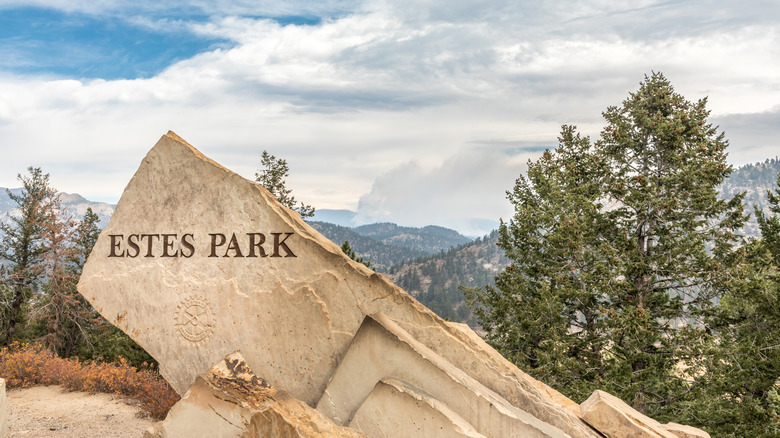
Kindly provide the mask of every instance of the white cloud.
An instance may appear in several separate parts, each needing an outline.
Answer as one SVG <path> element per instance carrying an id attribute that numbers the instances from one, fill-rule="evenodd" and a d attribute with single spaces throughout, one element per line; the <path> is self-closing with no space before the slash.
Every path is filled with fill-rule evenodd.
<path id="1" fill-rule="evenodd" d="M 768 158 L 777 158 L 780 154 L 780 142 L 778 138 L 778 122 L 780 118 L 780 104 L 770 111 L 755 113 L 726 115 L 712 118 L 712 122 L 720 127 L 729 141 L 731 148 L 729 156 L 729 161 L 736 165 L 760 162 Z"/>
<path id="2" fill-rule="evenodd" d="M 777 8 L 768 6 L 762 15 L 725 2 L 703 11 L 697 2 L 619 2 L 527 2 L 461 1 L 276 2 L 246 3 L 175 2 L 169 7 L 212 15 L 206 22 L 168 16 L 159 2 L 141 2 L 135 12 L 121 2 L 62 2 L 42 0 L 34 4 L 97 14 L 128 14 L 128 19 L 152 28 L 162 26 L 228 39 L 234 43 L 174 64 L 150 79 L 86 81 L 0 74 L 0 186 L 15 186 L 15 175 L 33 164 L 44 167 L 58 188 L 97 200 L 116 200 L 146 151 L 170 128 L 221 163 L 252 179 L 262 149 L 289 160 L 291 171 L 290 184 L 299 199 L 322 208 L 360 208 L 362 217 L 379 217 L 409 224 L 454 223 L 460 218 L 487 217 L 496 220 L 507 205 L 504 196 L 521 166 L 506 163 L 505 145 L 554 145 L 561 123 L 575 124 L 587 134 L 597 135 L 603 123 L 599 114 L 609 105 L 618 105 L 651 70 L 663 71 L 681 93 L 692 100 L 709 95 L 709 106 L 725 131 L 735 133 L 731 155 L 757 161 L 776 154 L 780 123 L 776 117 L 780 94 L 780 29 Z M 254 17 L 286 14 L 324 16 L 319 25 L 283 26 L 276 21 Z M 0 0 L 0 10 L 19 3 Z M 470 181 L 456 176 L 480 175 Z"/>
<path id="3" fill-rule="evenodd" d="M 505 191 L 511 189 L 515 180 L 526 168 L 525 163 L 529 155 L 511 157 L 501 150 L 480 149 L 459 153 L 445 159 L 441 165 L 426 170 L 415 162 L 404 163 L 376 179 L 370 192 L 360 198 L 356 223 L 393 222 L 408 226 L 421 226 L 436 224 L 457 229 L 467 235 L 483 235 L 494 229 L 500 218 L 508 219 L 512 212 L 511 206 L 505 198 Z"/>

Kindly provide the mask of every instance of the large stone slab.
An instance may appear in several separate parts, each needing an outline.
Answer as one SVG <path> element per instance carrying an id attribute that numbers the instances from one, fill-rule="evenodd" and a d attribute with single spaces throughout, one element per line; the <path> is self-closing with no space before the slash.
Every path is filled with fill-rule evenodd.
<path id="1" fill-rule="evenodd" d="M 185 395 L 171 410 L 164 421 L 156 423 L 145 432 L 145 438 L 201 437 L 244 438 L 281 437 L 298 438 L 369 438 L 358 431 L 334 425 L 328 418 L 284 392 L 273 388 L 249 369 L 240 353 L 232 353 L 199 377 Z"/>
<path id="2" fill-rule="evenodd" d="M 545 413 L 547 403 L 551 402 L 564 408 L 577 417 L 581 417 L 580 405 L 553 388 L 525 373 L 514 374 L 517 385 L 522 389 L 511 394 L 501 393 L 501 395 L 509 400 L 516 406 L 523 406 L 526 411 L 540 418 L 547 418 L 552 413 Z M 505 359 L 491 347 L 475 332 L 466 324 L 451 322 L 447 323 L 468 337 L 475 347 L 480 349 L 492 357 L 493 362 L 503 363 Z M 486 371 L 474 369 L 473 374 L 481 374 Z M 474 364 L 473 369 L 481 364 Z"/>
<path id="3" fill-rule="evenodd" d="M 439 400 L 451 411 L 471 425 L 478 433 L 491 437 L 566 438 L 568 434 L 512 405 L 496 393 L 475 380 L 415 339 L 387 316 L 380 313 L 366 318 L 335 373 L 316 408 L 333 419 L 336 424 L 351 425 L 356 414 L 380 381 L 390 378 L 401 381 L 428 394 L 429 399 Z M 387 421 L 387 430 L 397 429 L 395 417 L 390 417 L 374 420 L 378 422 Z M 406 424 L 406 428 L 413 428 L 412 424 Z"/>
<path id="4" fill-rule="evenodd" d="M 679 438 L 710 438 L 709 433 L 697 428 L 672 422 L 660 425 L 661 427 L 677 436 Z"/>
<path id="5" fill-rule="evenodd" d="M 386 378 L 378 382 L 367 398 L 360 406 L 350 422 L 350 427 L 361 430 L 373 438 L 415 437 L 438 438 L 487 438 L 475 430 L 473 426 L 442 402 L 429 394 L 412 386 L 407 382 L 392 378 Z"/>
<path id="6" fill-rule="evenodd" d="M 181 395 L 195 378 L 232 351 L 242 351 L 248 365 L 271 384 L 312 406 L 318 401 L 366 315 L 385 313 L 425 346 L 511 404 L 577 438 L 598 436 L 579 417 L 551 397 L 550 393 L 484 343 L 446 323 L 384 277 L 349 259 L 339 248 L 301 220 L 299 215 L 278 203 L 265 189 L 213 162 L 173 133 L 168 133 L 152 148 L 127 186 L 106 229 L 101 234 L 80 278 L 79 290 L 101 314 L 132 337 L 159 361 L 161 373 Z"/>
<path id="7" fill-rule="evenodd" d="M 640 438 L 679 438 L 674 434 L 668 431 L 657 421 L 637 411 L 620 399 L 606 392 L 597 390 L 580 406 L 584 419 L 608 438 L 621 438 L 625 437 Z"/>

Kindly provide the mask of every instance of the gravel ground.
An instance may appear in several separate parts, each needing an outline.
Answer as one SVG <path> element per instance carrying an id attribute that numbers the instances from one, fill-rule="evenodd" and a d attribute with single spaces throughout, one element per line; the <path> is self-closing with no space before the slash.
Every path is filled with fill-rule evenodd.
<path id="1" fill-rule="evenodd" d="M 139 409 L 122 398 L 106 394 L 91 394 L 80 392 L 65 392 L 58 386 L 41 386 L 29 388 L 7 390 L 8 430 L 8 437 L 47 437 L 90 438 L 100 437 L 113 438 L 140 438 L 153 421 L 138 416 Z"/>

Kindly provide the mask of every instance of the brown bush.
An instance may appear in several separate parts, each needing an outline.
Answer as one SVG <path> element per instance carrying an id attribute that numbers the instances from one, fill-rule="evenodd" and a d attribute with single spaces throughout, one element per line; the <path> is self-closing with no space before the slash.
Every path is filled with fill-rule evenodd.
<path id="1" fill-rule="evenodd" d="M 8 387 L 27 387 L 37 385 L 61 385 L 69 391 L 100 392 L 129 397 L 139 401 L 143 412 L 151 418 L 159 420 L 164 418 L 171 406 L 179 400 L 179 396 L 158 373 L 150 369 L 137 369 L 129 364 L 123 357 L 118 362 L 104 363 L 97 361 L 82 363 L 75 359 L 60 358 L 40 344 L 23 344 L 15 343 L 0 350 L 0 377 L 5 378 Z"/>

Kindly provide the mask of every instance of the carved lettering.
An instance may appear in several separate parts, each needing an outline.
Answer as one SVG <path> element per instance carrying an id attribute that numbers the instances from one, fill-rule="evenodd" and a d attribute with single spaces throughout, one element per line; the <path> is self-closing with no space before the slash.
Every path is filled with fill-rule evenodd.
<path id="1" fill-rule="evenodd" d="M 270 257 L 282 257 L 279 253 L 279 249 L 282 248 L 285 250 L 286 254 L 288 254 L 283 257 L 297 257 L 290 249 L 285 242 L 288 238 L 295 233 L 271 233 L 274 237 L 274 249 L 273 253 Z M 285 234 L 284 238 L 280 240 L 279 238 L 281 234 Z"/>
<path id="2" fill-rule="evenodd" d="M 125 258 L 135 258 L 142 255 L 146 258 L 158 257 L 165 258 L 191 258 L 197 253 L 195 237 L 193 233 L 178 234 L 174 233 L 151 233 L 137 234 L 126 235 L 122 234 L 110 234 L 109 251 L 108 257 Z M 291 232 L 268 233 L 273 236 L 273 248 L 269 249 L 266 243 L 270 245 L 265 233 L 257 232 L 251 232 L 242 234 L 231 233 L 229 239 L 226 233 L 209 233 L 208 257 L 239 258 L 264 258 L 268 257 L 279 258 L 297 257 L 289 245 L 289 238 L 295 234 Z"/>
<path id="3" fill-rule="evenodd" d="M 216 248 L 225 244 L 226 242 L 226 235 L 219 233 L 209 234 L 211 237 L 211 243 L 210 247 L 211 249 L 210 253 L 208 257 L 218 257 L 216 253 Z M 217 242 L 218 240 L 219 238 L 219 242 Z"/>
<path id="4" fill-rule="evenodd" d="M 162 253 L 161 257 L 179 257 L 179 251 L 177 250 L 172 254 L 168 251 L 173 250 L 174 245 L 176 242 L 177 234 L 162 234 L 163 243 L 162 248 Z"/>
<path id="5" fill-rule="evenodd" d="M 188 258 L 193 256 L 195 252 L 194 241 L 194 235 L 190 233 L 182 235 L 182 249 L 180 253 L 182 257 Z M 189 253 L 185 255 L 185 249 L 189 251 Z M 188 240 L 188 236 L 189 238 L 191 240 Z"/>
<path id="6" fill-rule="evenodd" d="M 138 244 L 138 240 L 139 236 L 138 234 L 130 234 L 127 241 L 129 247 L 127 251 L 127 256 L 133 258 L 137 257 L 140 252 L 140 248 Z M 135 251 L 132 253 L 131 255 L 131 251 Z"/>
<path id="7" fill-rule="evenodd" d="M 233 257 L 244 257 L 240 249 L 235 233 L 233 233 L 227 248 L 223 257 L 229 257 L 228 253 L 232 250 L 234 253 Z"/>
<path id="8" fill-rule="evenodd" d="M 265 241 L 265 235 L 261 233 L 247 233 L 249 240 L 249 252 L 247 257 L 257 257 L 255 250 L 257 249 L 260 257 L 268 257 L 262 245 Z"/>
<path id="9" fill-rule="evenodd" d="M 120 253 L 115 252 L 120 249 L 121 243 L 121 239 L 123 239 L 123 235 L 119 234 L 109 234 L 110 240 L 110 252 L 108 257 L 123 257 L 126 255 L 124 250 Z"/>
<path id="10" fill-rule="evenodd" d="M 140 235 L 141 239 L 147 238 L 147 252 L 145 256 L 143 257 L 153 257 L 153 252 L 152 254 L 154 239 L 155 237 L 159 242 L 160 236 L 159 234 L 142 234 Z"/>

